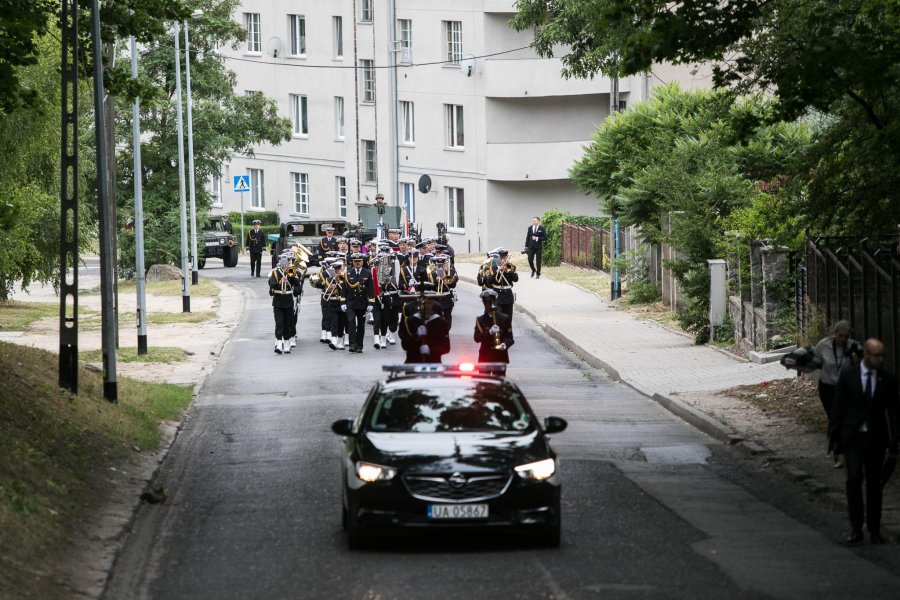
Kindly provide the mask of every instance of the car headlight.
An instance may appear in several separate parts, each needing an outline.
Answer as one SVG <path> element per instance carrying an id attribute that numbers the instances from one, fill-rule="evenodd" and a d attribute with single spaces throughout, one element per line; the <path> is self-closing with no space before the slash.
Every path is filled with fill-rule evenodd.
<path id="1" fill-rule="evenodd" d="M 550 458 L 543 460 L 515 467 L 516 473 L 524 479 L 528 479 L 540 481 L 548 479 L 555 473 L 556 467 L 554 459 Z"/>
<path id="2" fill-rule="evenodd" d="M 397 474 L 397 470 L 394 468 L 360 461 L 356 463 L 356 474 L 359 479 L 368 483 L 372 483 L 378 481 L 386 481 L 390 480 Z"/>
<path id="3" fill-rule="evenodd" d="M 226 239 L 224 238 L 220 238 L 219 241 L 219 245 L 225 245 L 226 243 Z"/>

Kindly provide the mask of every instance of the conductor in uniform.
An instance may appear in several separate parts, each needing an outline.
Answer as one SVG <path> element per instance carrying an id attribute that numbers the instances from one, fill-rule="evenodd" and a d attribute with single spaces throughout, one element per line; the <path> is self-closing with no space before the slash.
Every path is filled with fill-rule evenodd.
<path id="1" fill-rule="evenodd" d="M 482 363 L 486 362 L 509 363 L 508 349 L 514 344 L 511 322 L 509 316 L 499 311 L 496 305 L 498 295 L 494 290 L 486 289 L 480 293 L 484 308 L 484 313 L 476 317 L 474 333 L 474 341 L 480 344 L 478 362 Z"/>
<path id="2" fill-rule="evenodd" d="M 338 240 L 334 236 L 335 227 L 329 226 L 325 228 L 325 235 L 320 240 L 318 251 L 318 259 L 321 261 L 327 256 L 329 252 L 338 250 Z"/>
<path id="3" fill-rule="evenodd" d="M 253 227 L 247 234 L 247 245 L 250 255 L 251 277 L 255 275 L 257 277 L 261 277 L 261 269 L 262 255 L 265 247 L 266 237 L 264 233 L 260 230 L 261 221 L 258 219 L 252 221 Z"/>
<path id="4" fill-rule="evenodd" d="M 349 336 L 349 353 L 362 353 L 366 326 L 366 315 L 374 310 L 375 298 L 371 269 L 364 266 L 364 255 L 358 252 L 352 254 L 352 267 L 348 270 L 344 284 L 344 294 L 345 300 L 340 309 L 347 314 L 347 329 Z"/>
<path id="5" fill-rule="evenodd" d="M 232 225 L 229 220 L 229 215 L 225 213 L 222 217 L 222 230 L 230 234 L 233 234 L 233 229 Z"/>

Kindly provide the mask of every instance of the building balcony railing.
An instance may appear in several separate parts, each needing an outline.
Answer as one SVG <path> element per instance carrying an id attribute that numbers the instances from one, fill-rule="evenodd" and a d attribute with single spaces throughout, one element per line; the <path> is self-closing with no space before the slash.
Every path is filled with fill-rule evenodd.
<path id="1" fill-rule="evenodd" d="M 611 91 L 609 78 L 601 76 L 589 80 L 573 78 L 566 79 L 561 75 L 562 63 L 559 58 L 543 59 L 535 58 L 484 59 L 481 66 L 485 97 L 506 98 L 564 96 L 594 94 L 607 94 Z M 630 91 L 628 78 L 620 81 L 620 93 Z"/>
<path id="2" fill-rule="evenodd" d="M 498 181 L 532 181 L 568 179 L 568 171 L 576 161 L 584 156 L 584 148 L 591 140 L 560 142 L 488 143 L 486 149 L 486 179 Z"/>

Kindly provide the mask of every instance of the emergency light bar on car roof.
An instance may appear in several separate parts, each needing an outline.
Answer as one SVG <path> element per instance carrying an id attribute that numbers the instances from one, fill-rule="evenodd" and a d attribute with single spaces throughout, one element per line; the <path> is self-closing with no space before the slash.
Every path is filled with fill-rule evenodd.
<path id="1" fill-rule="evenodd" d="M 406 376 L 451 375 L 482 375 L 503 377 L 506 373 L 507 364 L 503 363 L 461 363 L 454 365 L 424 363 L 422 364 L 385 365 L 381 368 L 389 373 L 388 380 Z"/>

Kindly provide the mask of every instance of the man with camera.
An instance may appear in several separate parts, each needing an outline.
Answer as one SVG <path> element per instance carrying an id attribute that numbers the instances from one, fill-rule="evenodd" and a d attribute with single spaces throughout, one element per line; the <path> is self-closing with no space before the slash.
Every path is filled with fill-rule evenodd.
<path id="1" fill-rule="evenodd" d="M 540 219 L 535 216 L 532 220 L 532 224 L 528 229 L 526 236 L 525 251 L 528 257 L 528 261 L 531 271 L 531 278 L 540 278 L 541 266 L 542 245 L 546 238 L 546 233 L 544 229 L 540 224 Z"/>

